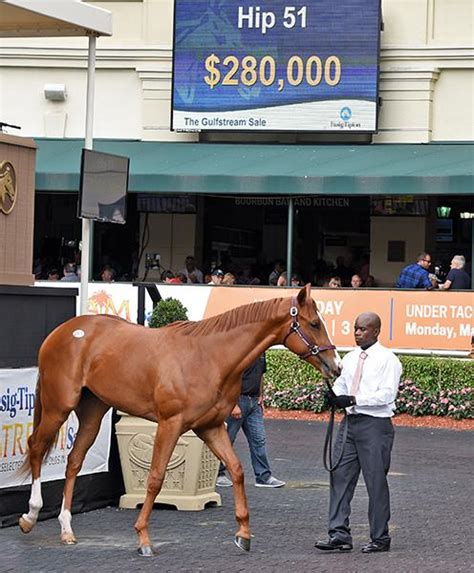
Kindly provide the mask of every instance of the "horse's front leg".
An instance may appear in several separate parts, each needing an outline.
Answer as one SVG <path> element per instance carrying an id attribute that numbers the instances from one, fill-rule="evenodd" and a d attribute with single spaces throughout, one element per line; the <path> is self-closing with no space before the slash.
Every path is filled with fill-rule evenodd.
<path id="1" fill-rule="evenodd" d="M 173 418 L 159 423 L 155 437 L 152 460 L 147 483 L 147 491 L 144 503 L 134 526 L 139 538 L 139 544 L 138 553 L 143 556 L 148 557 L 153 555 L 153 551 L 151 545 L 149 535 L 149 520 L 155 499 L 159 493 L 161 489 L 169 460 L 179 437 L 182 432 L 181 418 Z"/>
<path id="2" fill-rule="evenodd" d="M 242 550 L 249 551 L 251 536 L 249 522 L 249 512 L 246 494 L 244 484 L 244 475 L 241 463 L 234 450 L 229 438 L 225 425 L 223 424 L 218 427 L 204 430 L 194 430 L 197 434 L 208 446 L 211 450 L 225 465 L 231 477 L 234 488 L 235 514 L 239 527 L 235 537 L 235 543 Z"/>

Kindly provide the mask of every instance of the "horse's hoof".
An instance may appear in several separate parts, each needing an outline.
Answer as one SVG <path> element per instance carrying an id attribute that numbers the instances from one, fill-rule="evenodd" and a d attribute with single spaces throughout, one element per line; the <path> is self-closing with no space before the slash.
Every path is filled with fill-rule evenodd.
<path id="1" fill-rule="evenodd" d="M 63 533 L 61 536 L 61 540 L 62 544 L 67 545 L 73 545 L 77 543 L 77 541 L 73 533 Z"/>
<path id="2" fill-rule="evenodd" d="M 247 539 L 240 536 L 236 536 L 234 540 L 235 545 L 241 550 L 249 552 L 251 543 L 250 539 Z"/>
<path id="3" fill-rule="evenodd" d="M 19 520 L 19 526 L 22 532 L 26 534 L 30 532 L 33 528 L 35 524 L 30 522 L 26 517 L 25 513 Z"/>
<path id="4" fill-rule="evenodd" d="M 152 548 L 152 547 L 147 545 L 145 546 L 140 546 L 137 551 L 138 551 L 138 554 L 143 557 L 153 557 L 155 553 Z"/>

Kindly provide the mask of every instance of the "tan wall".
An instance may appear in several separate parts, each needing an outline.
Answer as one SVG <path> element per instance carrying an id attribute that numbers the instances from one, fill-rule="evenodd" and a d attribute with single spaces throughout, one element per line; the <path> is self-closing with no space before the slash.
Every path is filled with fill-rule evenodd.
<path id="1" fill-rule="evenodd" d="M 85 136 L 85 113 L 86 71 L 79 69 L 16 67 L 4 69 L 0 68 L 1 80 L 0 86 L 2 109 L 2 120 L 21 126 L 23 133 L 35 136 L 77 138 Z M 100 138 L 136 139 L 141 137 L 142 111 L 142 99 L 141 83 L 135 71 L 128 69 L 114 70 L 98 73 L 96 80 L 94 115 L 94 136 Z M 65 102 L 57 102 L 46 100 L 43 87 L 47 84 L 62 84 L 66 86 L 67 96 Z"/>
<path id="2" fill-rule="evenodd" d="M 474 141 L 474 74 L 472 70 L 446 69 L 440 74 L 434 94 L 433 107 L 433 123 L 432 140 L 437 141 Z"/>
<path id="3" fill-rule="evenodd" d="M 393 286 L 402 268 L 408 264 L 416 261 L 416 257 L 425 247 L 425 233 L 426 221 L 424 217 L 371 217 L 370 240 L 370 273 L 375 277 L 378 286 Z M 405 241 L 405 260 L 401 262 L 388 262 L 388 241 Z"/>
<path id="4" fill-rule="evenodd" d="M 143 278 L 145 271 L 145 265 L 146 253 L 158 253 L 161 257 L 161 265 L 163 268 L 158 272 L 154 271 L 148 275 L 148 279 L 158 278 L 162 271 L 169 269 L 176 272 L 183 268 L 186 256 L 194 254 L 196 215 L 192 214 L 149 214 L 148 219 L 149 238 L 147 246 L 140 265 L 139 276 Z M 143 229 L 145 222 L 145 215 L 141 213 L 140 226 L 140 236 L 143 236 Z"/>
<path id="5" fill-rule="evenodd" d="M 432 0 L 427 3 L 431 6 L 433 23 L 431 29 L 431 36 L 430 41 L 443 44 L 466 45 L 473 46 L 474 24 L 474 4 L 472 0 Z"/>
<path id="6" fill-rule="evenodd" d="M 385 29 L 381 37 L 381 61 L 380 94 L 383 100 L 379 124 L 379 133 L 373 140 L 378 143 L 472 140 L 472 121 L 468 116 L 474 97 L 474 60 L 473 0 L 381 0 Z M 94 137 L 194 141 L 198 137 L 193 134 L 177 134 L 169 131 L 170 118 L 173 9 L 173 0 L 145 0 L 139 1 L 93 3 L 113 12 L 114 35 L 110 38 L 98 38 L 96 107 Z M 22 124 L 24 135 L 39 136 L 78 137 L 84 134 L 84 101 L 87 52 L 87 41 L 82 38 L 51 38 L 47 39 L 4 39 L 0 48 L 0 101 L 4 121 Z M 44 83 L 66 83 L 69 96 L 65 103 L 46 102 L 42 93 Z"/>
<path id="7" fill-rule="evenodd" d="M 447 46 L 472 46 L 474 22 L 473 18 L 474 4 L 471 0 L 382 0 L 382 9 L 385 28 L 382 38 L 382 47 L 396 45 L 403 46 L 425 45 L 435 43 Z"/>

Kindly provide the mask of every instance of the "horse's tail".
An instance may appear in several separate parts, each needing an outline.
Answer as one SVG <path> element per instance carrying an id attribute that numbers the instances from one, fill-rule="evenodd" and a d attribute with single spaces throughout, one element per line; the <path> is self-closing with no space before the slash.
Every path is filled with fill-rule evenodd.
<path id="1" fill-rule="evenodd" d="M 38 372 L 37 381 L 35 393 L 35 404 L 33 420 L 33 432 L 36 430 L 40 423 L 42 415 L 42 406 L 40 394 L 40 382 L 41 380 L 39 370 Z"/>

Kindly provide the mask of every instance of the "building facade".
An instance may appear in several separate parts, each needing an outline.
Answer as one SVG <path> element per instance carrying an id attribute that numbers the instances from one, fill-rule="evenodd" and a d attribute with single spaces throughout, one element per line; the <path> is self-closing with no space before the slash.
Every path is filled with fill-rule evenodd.
<path id="1" fill-rule="evenodd" d="M 383 29 L 381 36 L 379 130 L 374 137 L 301 133 L 228 133 L 184 134 L 170 131 L 173 33 L 173 0 L 166 0 L 93 2 L 113 12 L 114 36 L 98 39 L 94 137 L 103 140 L 167 143 L 171 142 L 300 145 L 435 145 L 456 144 L 470 146 L 474 140 L 474 54 L 473 5 L 472 0 L 382 0 Z M 335 263 L 341 257 L 358 266 L 370 256 L 370 271 L 381 285 L 392 285 L 400 268 L 421 250 L 428 249 L 443 265 L 456 253 L 472 260 L 472 220 L 460 215 L 474 212 L 471 198 L 465 188 L 446 194 L 430 194 L 429 173 L 417 194 L 352 196 L 342 187 L 340 195 L 328 197 L 318 192 L 304 200 L 296 193 L 293 267 L 308 280 L 314 280 L 315 262 L 322 259 Z M 274 259 L 287 257 L 287 205 L 285 201 L 248 195 L 215 197 L 212 192 L 194 196 L 190 187 L 187 207 L 160 189 L 154 197 L 132 193 L 129 223 L 123 228 L 96 225 L 94 250 L 95 272 L 108 261 L 120 267 L 124 275 L 132 273 L 132 259 L 140 258 L 140 275 L 144 274 L 145 253 L 160 253 L 163 268 L 180 269 L 187 254 L 195 253 L 201 267 L 209 268 L 214 264 L 255 265 L 266 268 Z M 50 142 L 84 138 L 87 40 L 78 38 L 1 40 L 0 49 L 0 121 L 22 126 L 21 134 L 37 138 L 40 150 Z M 77 196 L 68 189 L 38 189 L 36 200 L 35 249 L 38 256 L 47 252 L 65 259 L 80 237 L 80 224 L 75 215 Z M 447 217 L 439 210 L 442 206 L 450 209 Z M 156 160 L 161 161 L 158 146 Z"/>

